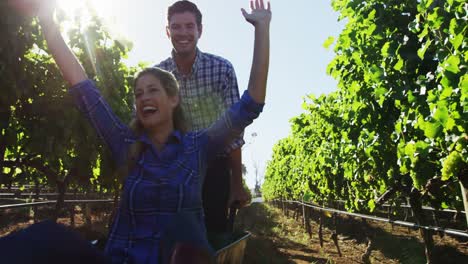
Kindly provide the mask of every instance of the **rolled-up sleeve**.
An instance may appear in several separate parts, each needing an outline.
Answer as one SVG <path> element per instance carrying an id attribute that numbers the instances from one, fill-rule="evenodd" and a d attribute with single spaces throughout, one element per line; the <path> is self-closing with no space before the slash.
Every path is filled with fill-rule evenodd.
<path id="1" fill-rule="evenodd" d="M 239 101 L 239 93 L 237 79 L 233 66 L 228 62 L 228 70 L 225 77 L 223 88 L 223 98 L 225 109 L 230 109 L 228 108 Z M 229 154 L 230 152 L 243 146 L 245 142 L 243 139 L 243 133 L 242 133 L 228 145 L 225 150 L 225 154 Z"/>
<path id="2" fill-rule="evenodd" d="M 94 82 L 90 80 L 81 82 L 69 89 L 78 110 L 84 114 L 96 131 L 101 139 L 103 140 L 110 149 L 114 157 L 118 162 L 123 160 L 125 157 L 128 149 L 128 145 L 133 142 L 135 137 L 129 128 L 121 122 L 119 118 L 115 114 L 101 95 Z"/>
<path id="3" fill-rule="evenodd" d="M 231 106 L 218 120 L 205 130 L 207 138 L 207 149 L 208 157 L 211 158 L 221 153 L 237 139 L 242 134 L 244 129 L 253 122 L 253 120 L 257 118 L 263 110 L 264 104 L 256 103 L 249 94 L 246 90 L 240 100 L 240 101 Z"/>

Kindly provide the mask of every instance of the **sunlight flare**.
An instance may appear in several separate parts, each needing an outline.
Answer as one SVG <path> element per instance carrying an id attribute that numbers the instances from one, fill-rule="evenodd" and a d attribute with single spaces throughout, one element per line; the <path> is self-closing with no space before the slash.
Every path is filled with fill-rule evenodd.
<path id="1" fill-rule="evenodd" d="M 112 36 L 120 38 L 128 35 L 128 28 L 127 30 L 128 20 L 124 10 L 126 10 L 125 6 L 129 4 L 129 0 L 87 0 L 83 1 L 69 0 L 57 0 L 58 7 L 62 10 L 65 16 L 69 18 L 77 18 L 85 26 L 89 21 L 92 13 L 99 17 L 103 24 Z"/>
<path id="2" fill-rule="evenodd" d="M 64 11 L 67 16 L 71 17 L 75 15 L 78 11 L 85 10 L 88 6 L 96 12 L 98 16 L 104 19 L 108 19 L 114 16 L 120 12 L 121 3 L 124 1 L 120 0 L 88 0 L 84 1 L 68 0 L 57 0 L 58 6 Z"/>

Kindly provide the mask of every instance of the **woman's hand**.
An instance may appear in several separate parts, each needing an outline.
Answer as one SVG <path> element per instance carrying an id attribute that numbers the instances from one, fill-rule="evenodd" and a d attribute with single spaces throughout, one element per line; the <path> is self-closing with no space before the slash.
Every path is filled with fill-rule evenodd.
<path id="1" fill-rule="evenodd" d="M 24 16 L 31 17 L 37 16 L 41 19 L 48 19 L 53 17 L 54 10 L 56 5 L 55 0 L 8 0 L 8 4 L 15 10 L 19 13 Z"/>
<path id="2" fill-rule="evenodd" d="M 86 74 L 82 66 L 76 58 L 63 39 L 58 28 L 54 22 L 53 15 L 55 7 L 55 0 L 8 0 L 8 4 L 16 11 L 25 16 L 38 16 L 42 31 L 48 44 L 48 48 L 56 63 L 61 71 L 64 78 L 71 86 L 73 86 L 87 79 Z"/>
<path id="3" fill-rule="evenodd" d="M 269 25 L 269 24 L 271 20 L 271 9 L 270 2 L 267 2 L 267 8 L 265 8 L 264 1 L 262 0 L 255 0 L 255 4 L 253 0 L 252 0 L 250 2 L 251 11 L 252 10 L 250 14 L 244 9 L 242 8 L 241 10 L 244 17 L 248 22 L 255 26 L 260 25 Z"/>

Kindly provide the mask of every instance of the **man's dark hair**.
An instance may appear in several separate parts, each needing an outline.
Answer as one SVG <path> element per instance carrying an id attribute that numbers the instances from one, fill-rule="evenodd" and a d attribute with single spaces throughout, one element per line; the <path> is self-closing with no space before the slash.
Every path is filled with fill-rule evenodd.
<path id="1" fill-rule="evenodd" d="M 200 11 L 197 6 L 193 3 L 189 1 L 185 0 L 181 0 L 183 1 L 178 1 L 171 5 L 168 9 L 167 16 L 168 22 L 169 24 L 170 19 L 174 14 L 188 12 L 192 13 L 195 15 L 197 26 L 201 27 L 202 21 L 202 15 Z"/>

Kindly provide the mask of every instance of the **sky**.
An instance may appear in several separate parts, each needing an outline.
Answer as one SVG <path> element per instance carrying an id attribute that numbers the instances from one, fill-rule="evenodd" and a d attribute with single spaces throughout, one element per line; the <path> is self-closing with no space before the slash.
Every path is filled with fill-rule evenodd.
<path id="1" fill-rule="evenodd" d="M 270 29 L 270 65 L 267 90 L 266 104 L 263 112 L 257 120 L 245 130 L 244 138 L 246 142 L 243 148 L 243 162 L 247 168 L 246 183 L 252 189 L 255 184 L 255 167 L 258 167 L 258 177 L 262 178 L 267 161 L 271 158 L 273 145 L 279 140 L 289 135 L 290 129 L 289 120 L 303 112 L 301 108 L 304 96 L 311 94 L 318 96 L 335 90 L 338 82 L 326 74 L 326 68 L 334 56 L 333 49 L 328 50 L 323 47 L 325 40 L 331 36 L 336 38 L 344 28 L 344 23 L 338 21 L 338 14 L 333 11 L 330 0 L 271 0 L 272 18 Z M 171 44 L 165 33 L 167 7 L 175 1 L 171 0 L 90 0 L 100 15 L 104 17 L 114 35 L 124 37 L 133 42 L 133 48 L 125 62 L 129 65 L 135 65 L 141 62 L 146 62 L 150 65 L 156 64 L 169 56 L 172 48 Z M 229 60 L 234 66 L 238 80 L 240 95 L 247 87 L 253 51 L 254 27 L 244 20 L 240 8 L 249 9 L 249 0 L 226 0 L 222 1 L 206 0 L 192 0 L 199 8 L 203 15 L 203 32 L 198 44 L 200 50 L 221 56 Z M 58 0 L 69 9 L 78 1 L 71 0 Z"/>

